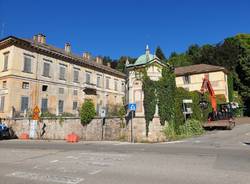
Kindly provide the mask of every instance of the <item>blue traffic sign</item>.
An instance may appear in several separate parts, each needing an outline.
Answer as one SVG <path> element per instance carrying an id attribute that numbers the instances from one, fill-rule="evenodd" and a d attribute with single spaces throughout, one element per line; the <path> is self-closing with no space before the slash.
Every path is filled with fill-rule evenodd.
<path id="1" fill-rule="evenodd" d="M 135 103 L 131 103 L 129 104 L 128 105 L 128 109 L 132 111 L 136 111 L 136 104 Z"/>

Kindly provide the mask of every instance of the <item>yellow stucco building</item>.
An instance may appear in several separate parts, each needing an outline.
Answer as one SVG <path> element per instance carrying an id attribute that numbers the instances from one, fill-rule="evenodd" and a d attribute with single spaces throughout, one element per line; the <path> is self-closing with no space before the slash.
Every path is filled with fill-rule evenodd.
<path id="1" fill-rule="evenodd" d="M 78 109 L 85 99 L 89 98 L 93 99 L 98 115 L 100 108 L 106 108 L 107 110 L 112 106 L 122 104 L 122 100 L 125 95 L 125 75 L 113 69 L 109 66 L 103 65 L 101 57 L 93 57 L 88 53 L 84 53 L 81 57 L 72 53 L 70 44 L 66 43 L 64 49 L 60 49 L 52 46 L 46 43 L 46 36 L 39 34 L 30 39 L 23 39 L 12 36 L 0 40 L 0 117 L 4 117 L 23 116 L 37 105 L 44 112 L 48 111 L 54 114 L 61 114 L 65 112 L 76 114 Z"/>
<path id="2" fill-rule="evenodd" d="M 187 66 L 183 67 L 179 67 L 175 69 L 176 81 L 176 85 L 177 87 L 181 87 L 189 91 L 200 91 L 204 77 L 206 76 L 209 80 L 210 81 L 216 96 L 224 96 L 224 97 L 228 103 L 229 100 L 228 95 L 228 84 L 227 77 L 228 71 L 223 67 L 205 64 L 199 64 L 195 65 Z"/>

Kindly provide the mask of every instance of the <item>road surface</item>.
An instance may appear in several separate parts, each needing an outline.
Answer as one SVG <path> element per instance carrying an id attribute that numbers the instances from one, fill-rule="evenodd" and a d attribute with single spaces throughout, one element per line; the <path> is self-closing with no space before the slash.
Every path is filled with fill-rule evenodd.
<path id="1" fill-rule="evenodd" d="M 29 183 L 46 184 L 57 184 L 55 183 L 67 184 L 165 184 L 250 184 L 250 124 L 242 124 L 237 126 L 231 131 L 213 131 L 203 136 L 169 143 L 149 144 L 134 144 L 119 142 L 82 142 L 75 144 L 69 144 L 62 141 L 22 141 L 18 140 L 0 141 L 0 184 L 25 184 Z"/>

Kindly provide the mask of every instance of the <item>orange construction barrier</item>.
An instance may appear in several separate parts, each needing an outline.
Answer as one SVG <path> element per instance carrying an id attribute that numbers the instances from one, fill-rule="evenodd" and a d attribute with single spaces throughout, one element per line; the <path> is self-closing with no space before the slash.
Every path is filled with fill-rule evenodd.
<path id="1" fill-rule="evenodd" d="M 26 133 L 22 133 L 19 138 L 20 139 L 25 140 L 29 139 L 29 135 Z"/>
<path id="2" fill-rule="evenodd" d="M 66 141 L 71 143 L 75 143 L 79 141 L 79 136 L 74 133 L 70 133 L 72 134 L 68 134 L 66 138 Z"/>

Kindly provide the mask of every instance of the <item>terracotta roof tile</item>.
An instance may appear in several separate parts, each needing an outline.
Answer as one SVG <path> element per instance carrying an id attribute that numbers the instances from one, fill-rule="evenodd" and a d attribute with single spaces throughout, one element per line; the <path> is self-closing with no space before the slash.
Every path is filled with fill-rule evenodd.
<path id="1" fill-rule="evenodd" d="M 224 67 L 212 65 L 204 64 L 198 64 L 196 65 L 192 65 L 188 66 L 180 67 L 175 68 L 175 72 L 176 76 L 180 76 L 192 74 L 206 73 L 211 72 L 220 71 L 224 71 L 225 73 L 229 73 L 228 72 Z"/>

